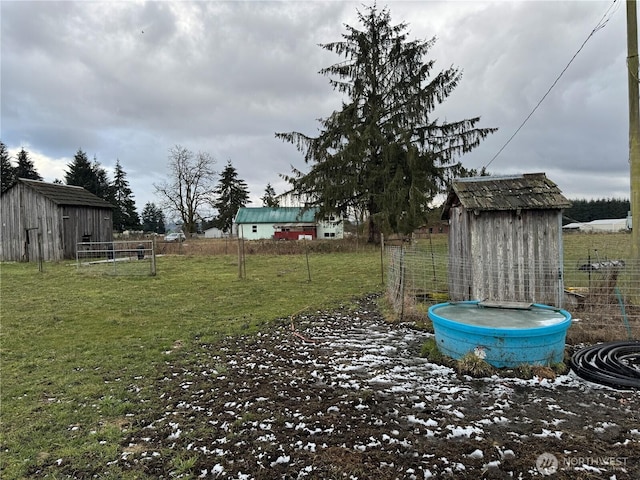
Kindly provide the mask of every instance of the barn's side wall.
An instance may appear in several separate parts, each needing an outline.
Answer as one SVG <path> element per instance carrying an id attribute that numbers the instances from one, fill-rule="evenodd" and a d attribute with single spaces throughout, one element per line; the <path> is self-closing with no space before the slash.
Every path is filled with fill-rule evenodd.
<path id="1" fill-rule="evenodd" d="M 19 205 L 20 205 L 20 192 L 21 186 L 17 185 L 5 193 L 0 198 L 0 260 L 5 261 L 20 261 L 23 253 L 23 247 L 25 240 L 25 235 L 20 233 L 25 230 L 21 221 Z"/>
<path id="2" fill-rule="evenodd" d="M 561 255 L 562 241 L 560 223 L 561 210 L 524 210 L 520 212 L 511 211 L 471 212 L 452 208 L 451 220 L 457 222 L 456 229 L 452 223 L 450 238 L 450 246 L 456 247 L 450 260 L 450 295 L 452 300 L 476 300 L 531 302 L 560 306 L 563 292 Z"/>
<path id="3" fill-rule="evenodd" d="M 42 260 L 61 260 L 63 256 L 60 211 L 53 202 L 21 184 L 17 184 L 2 196 L 1 219 L 2 230 L 0 242 L 0 261 L 38 261 L 38 237 L 40 234 L 40 243 L 42 247 Z"/>
<path id="4" fill-rule="evenodd" d="M 63 206 L 61 209 L 62 213 L 64 248 L 64 257 L 70 259 L 75 258 L 76 252 L 76 245 L 84 239 L 93 242 L 103 242 L 107 243 L 113 241 L 113 226 L 112 211 L 108 209 L 78 206 Z"/>

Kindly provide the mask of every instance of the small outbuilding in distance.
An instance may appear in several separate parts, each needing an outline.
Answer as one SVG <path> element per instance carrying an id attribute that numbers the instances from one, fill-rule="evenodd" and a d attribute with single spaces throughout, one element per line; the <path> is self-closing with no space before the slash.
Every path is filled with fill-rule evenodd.
<path id="1" fill-rule="evenodd" d="M 113 242 L 113 206 L 109 203 L 81 187 L 51 183 L 21 178 L 10 188 L 0 196 L 0 261 L 35 261 L 39 259 L 46 261 L 56 261 L 75 258 L 78 242 Z"/>
<path id="2" fill-rule="evenodd" d="M 575 222 L 567 224 L 562 227 L 564 231 L 595 232 L 605 232 L 609 233 L 618 232 L 622 232 L 630 230 L 630 217 L 619 219 L 600 219 L 587 222 Z"/>
<path id="3" fill-rule="evenodd" d="M 516 302 L 529 303 L 540 303 L 560 307 L 564 294 L 563 275 L 562 210 L 571 205 L 554 182 L 548 179 L 543 172 L 509 176 L 490 176 L 454 179 L 443 209 L 442 218 L 449 221 L 449 296 L 452 301 L 477 300 L 504 303 Z"/>

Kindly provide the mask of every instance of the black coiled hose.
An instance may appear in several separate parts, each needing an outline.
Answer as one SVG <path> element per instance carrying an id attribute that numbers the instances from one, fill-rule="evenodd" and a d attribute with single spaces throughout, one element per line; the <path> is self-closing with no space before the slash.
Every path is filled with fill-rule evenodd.
<path id="1" fill-rule="evenodd" d="M 640 389 L 640 341 L 618 341 L 599 344 L 584 348 L 575 353 L 570 360 L 570 366 L 577 375 L 586 380 L 619 389 Z"/>

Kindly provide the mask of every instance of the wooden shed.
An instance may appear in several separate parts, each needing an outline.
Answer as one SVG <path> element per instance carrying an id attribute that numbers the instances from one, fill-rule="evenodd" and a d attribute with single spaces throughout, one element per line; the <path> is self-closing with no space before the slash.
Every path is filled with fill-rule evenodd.
<path id="1" fill-rule="evenodd" d="M 113 206 L 107 202 L 81 187 L 50 183 L 35 180 L 19 179 L 14 185 L 0 196 L 0 261 L 35 261 L 39 259 L 38 249 L 41 248 L 41 259 L 47 261 L 55 261 L 75 258 L 77 243 L 82 241 L 109 242 L 113 241 Z"/>
<path id="2" fill-rule="evenodd" d="M 449 296 L 452 301 L 475 300 L 498 302 L 541 303 L 561 307 L 563 295 L 562 209 L 570 206 L 570 202 L 562 195 L 557 185 L 548 179 L 543 172 L 519 175 L 496 177 L 475 177 L 454 180 L 443 209 L 442 218 L 449 220 Z"/>

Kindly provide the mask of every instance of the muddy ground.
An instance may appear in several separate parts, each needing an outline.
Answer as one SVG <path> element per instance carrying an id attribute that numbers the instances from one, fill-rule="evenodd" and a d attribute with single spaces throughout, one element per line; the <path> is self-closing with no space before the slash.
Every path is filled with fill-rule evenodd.
<path id="1" fill-rule="evenodd" d="M 524 380 L 499 376 L 483 379 L 462 378 L 449 368 L 429 362 L 419 356 L 421 345 L 431 335 L 408 324 L 392 325 L 385 322 L 376 307 L 376 299 L 369 296 L 353 307 L 294 318 L 295 333 L 287 320 L 257 335 L 226 339 L 218 344 L 204 345 L 196 352 L 185 352 L 179 344 L 168 353 L 154 392 L 138 392 L 141 403 L 153 394 L 163 407 L 151 408 L 143 418 L 132 418 L 131 433 L 117 462 L 123 469 L 142 470 L 157 478 L 304 479 L 542 478 L 591 478 L 640 479 L 640 392 L 619 391 L 587 383 L 570 373 L 556 378 Z"/>

